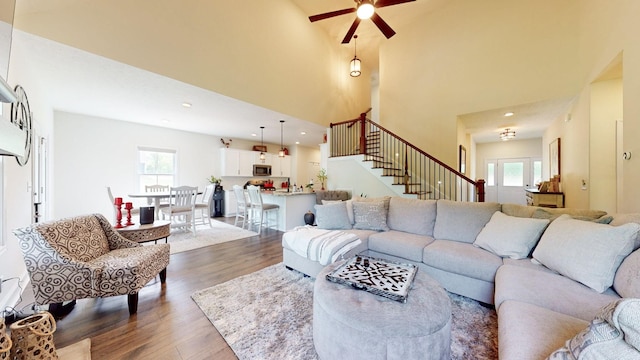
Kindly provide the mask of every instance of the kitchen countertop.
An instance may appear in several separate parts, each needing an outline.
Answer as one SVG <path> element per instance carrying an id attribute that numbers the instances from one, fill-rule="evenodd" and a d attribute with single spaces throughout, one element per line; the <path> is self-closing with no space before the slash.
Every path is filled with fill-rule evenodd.
<path id="1" fill-rule="evenodd" d="M 283 196 L 287 196 L 306 195 L 315 195 L 315 192 L 296 192 L 276 191 L 263 191 L 262 194 L 265 195 Z"/>

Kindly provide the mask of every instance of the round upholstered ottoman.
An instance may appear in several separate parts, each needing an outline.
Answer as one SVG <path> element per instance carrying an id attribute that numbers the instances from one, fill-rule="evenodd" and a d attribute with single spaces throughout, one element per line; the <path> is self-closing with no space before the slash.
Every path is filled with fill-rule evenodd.
<path id="1" fill-rule="evenodd" d="M 415 277 L 413 289 L 409 292 L 407 303 L 402 303 L 326 280 L 326 274 L 338 267 L 343 262 L 338 262 L 324 268 L 317 276 L 314 287 L 313 316 L 313 338 L 316 351 L 321 359 L 404 359 L 450 359 L 451 311 L 451 304 L 448 295 L 438 282 L 425 273 L 419 270 Z"/>

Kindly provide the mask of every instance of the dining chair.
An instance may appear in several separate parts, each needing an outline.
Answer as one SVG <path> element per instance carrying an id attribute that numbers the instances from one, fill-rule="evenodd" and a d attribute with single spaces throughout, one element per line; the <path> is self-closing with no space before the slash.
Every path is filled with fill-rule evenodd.
<path id="1" fill-rule="evenodd" d="M 160 209 L 164 219 L 167 215 L 172 223 L 171 227 L 176 228 L 184 228 L 186 232 L 190 227 L 192 232 L 195 236 L 196 229 L 195 222 L 195 200 L 198 192 L 197 187 L 183 186 L 178 187 L 170 187 L 170 196 L 172 200 L 168 207 L 162 208 Z M 178 219 L 176 223 L 173 222 L 174 218 Z"/>
<path id="2" fill-rule="evenodd" d="M 106 188 L 110 203 L 113 209 L 113 223 L 115 224 L 117 220 L 117 208 L 115 205 L 115 199 L 112 192 L 110 187 L 108 185 Z M 140 211 L 139 208 L 135 207 L 131 209 L 131 214 L 134 215 L 138 215 Z M 125 213 L 124 207 L 121 207 L 121 210 L 124 218 L 126 216 Z"/>
<path id="3" fill-rule="evenodd" d="M 170 186 L 168 185 L 161 185 L 157 184 L 155 185 L 145 185 L 145 192 L 152 193 L 169 193 L 170 191 Z M 156 202 L 160 208 L 169 206 L 171 199 L 160 199 L 160 200 Z M 153 201 L 152 201 L 150 197 L 147 201 L 148 201 L 148 205 L 151 205 Z"/>
<path id="4" fill-rule="evenodd" d="M 260 187 L 251 185 L 247 187 L 250 203 L 250 226 L 256 223 L 258 226 L 258 234 L 260 234 L 265 219 L 266 217 L 268 228 L 268 211 L 279 211 L 279 205 L 273 204 L 264 204 L 261 196 Z"/>
<path id="5" fill-rule="evenodd" d="M 249 226 L 248 219 L 248 209 L 250 205 L 250 201 L 247 201 L 246 195 L 244 189 L 238 185 L 234 185 L 233 189 L 236 199 L 236 216 L 234 226 L 238 226 L 239 219 L 242 218 L 242 227 Z"/>
<path id="6" fill-rule="evenodd" d="M 216 184 L 207 185 L 200 201 L 196 201 L 195 208 L 196 213 L 198 210 L 200 215 L 198 218 L 202 224 L 205 224 L 205 219 L 207 220 L 210 227 L 212 226 L 210 208 L 211 210 L 211 203 L 215 189 Z"/>

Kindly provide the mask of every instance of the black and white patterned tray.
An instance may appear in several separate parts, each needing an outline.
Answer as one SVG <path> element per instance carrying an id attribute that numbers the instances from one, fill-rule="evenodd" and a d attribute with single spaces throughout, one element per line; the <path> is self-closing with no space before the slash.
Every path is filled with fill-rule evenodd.
<path id="1" fill-rule="evenodd" d="M 411 288 L 418 269 L 416 265 L 397 262 L 365 256 L 358 255 L 350 259 L 333 271 L 326 275 L 327 280 L 333 282 L 349 286 L 355 289 L 361 290 L 400 302 L 406 303 L 409 291 Z"/>

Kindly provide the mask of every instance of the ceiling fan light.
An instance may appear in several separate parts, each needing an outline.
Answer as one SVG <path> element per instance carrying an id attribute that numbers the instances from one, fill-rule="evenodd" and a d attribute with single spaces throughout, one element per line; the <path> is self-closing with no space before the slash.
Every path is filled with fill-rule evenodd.
<path id="1" fill-rule="evenodd" d="M 367 0 L 363 0 L 357 9 L 357 16 L 361 19 L 368 19 L 373 15 L 374 11 L 374 7 L 372 3 L 372 1 Z"/>
<path id="2" fill-rule="evenodd" d="M 358 58 L 354 56 L 355 57 L 351 60 L 350 67 L 350 76 L 355 77 L 357 77 L 361 75 L 361 62 Z"/>

